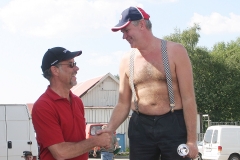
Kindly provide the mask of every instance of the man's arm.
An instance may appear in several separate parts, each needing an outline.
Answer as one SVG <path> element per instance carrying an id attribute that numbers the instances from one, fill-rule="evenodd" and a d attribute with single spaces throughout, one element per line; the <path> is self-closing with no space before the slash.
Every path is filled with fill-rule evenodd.
<path id="1" fill-rule="evenodd" d="M 81 155 L 87 152 L 96 146 L 100 146 L 102 147 L 109 148 L 111 143 L 112 137 L 107 133 L 103 133 L 103 134 L 96 136 L 94 136 L 88 139 L 78 142 L 64 142 L 50 146 L 48 148 L 55 159 L 59 160 L 63 160 L 73 158 Z"/>
<path id="2" fill-rule="evenodd" d="M 108 124 L 108 128 L 107 129 L 111 131 L 113 133 L 121 124 L 124 120 L 128 117 L 131 105 L 131 101 L 132 93 L 129 84 L 129 78 L 127 74 L 129 69 L 129 54 L 126 54 L 124 58 L 122 60 L 120 64 L 120 72 L 119 70 L 120 75 L 119 94 L 119 99 L 117 104 L 114 109 L 109 122 Z"/>
<path id="3" fill-rule="evenodd" d="M 183 108 L 184 116 L 187 132 L 187 146 L 188 144 L 190 150 L 189 157 L 194 158 L 198 153 L 197 146 L 196 141 L 197 143 L 197 132 L 196 134 L 197 128 L 197 108 L 195 98 L 192 68 L 191 63 L 186 50 L 182 45 L 178 44 L 177 44 L 175 49 L 174 50 L 176 49 L 174 61 L 176 65 L 176 71 L 178 82 Z"/>

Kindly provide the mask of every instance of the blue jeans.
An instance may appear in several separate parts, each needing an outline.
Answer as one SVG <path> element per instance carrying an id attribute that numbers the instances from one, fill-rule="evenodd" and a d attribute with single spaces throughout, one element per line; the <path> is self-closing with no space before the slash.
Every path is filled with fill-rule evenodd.
<path id="1" fill-rule="evenodd" d="M 109 152 L 101 152 L 101 160 L 113 160 L 114 154 Z"/>

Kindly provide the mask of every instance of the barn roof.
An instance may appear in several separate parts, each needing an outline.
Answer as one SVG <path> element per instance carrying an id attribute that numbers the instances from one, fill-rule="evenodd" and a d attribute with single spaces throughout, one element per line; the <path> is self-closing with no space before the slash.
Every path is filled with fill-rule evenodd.
<path id="1" fill-rule="evenodd" d="M 76 95 L 80 97 L 81 97 L 87 93 L 87 92 L 91 90 L 96 86 L 106 79 L 107 77 L 111 77 L 115 82 L 116 80 L 116 83 L 119 83 L 118 79 L 114 77 L 111 73 L 107 73 L 109 74 L 104 75 L 94 78 L 87 80 L 88 81 L 78 83 L 78 84 L 71 89 L 72 92 Z"/>

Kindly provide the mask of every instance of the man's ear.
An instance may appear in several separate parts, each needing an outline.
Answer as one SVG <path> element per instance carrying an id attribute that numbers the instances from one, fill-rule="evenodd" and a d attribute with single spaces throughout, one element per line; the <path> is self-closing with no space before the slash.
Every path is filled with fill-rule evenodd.
<path id="1" fill-rule="evenodd" d="M 147 27 L 144 26 L 146 26 L 145 24 L 145 20 L 143 18 L 141 21 L 140 19 L 139 25 L 141 30 L 142 30 Z"/>
<path id="2" fill-rule="evenodd" d="M 58 76 L 59 72 L 59 68 L 55 66 L 51 66 L 51 69 L 50 67 L 52 74 L 53 75 Z"/>

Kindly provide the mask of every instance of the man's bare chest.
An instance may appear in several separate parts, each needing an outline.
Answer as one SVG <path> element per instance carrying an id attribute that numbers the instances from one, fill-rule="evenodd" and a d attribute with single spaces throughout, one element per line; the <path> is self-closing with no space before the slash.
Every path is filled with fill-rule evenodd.
<path id="1" fill-rule="evenodd" d="M 166 79 L 166 78 L 163 65 L 162 62 L 161 58 L 160 60 L 154 60 L 150 62 L 148 61 L 142 60 L 136 63 L 135 62 L 134 71 L 134 84 L 137 85 L 145 82 L 158 81 L 165 81 Z"/>

